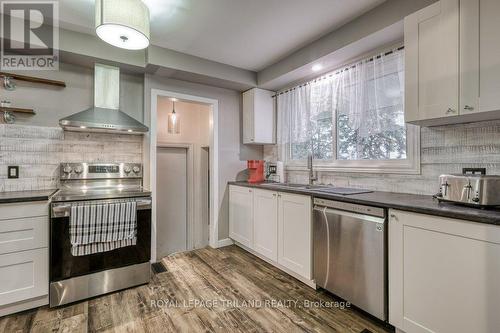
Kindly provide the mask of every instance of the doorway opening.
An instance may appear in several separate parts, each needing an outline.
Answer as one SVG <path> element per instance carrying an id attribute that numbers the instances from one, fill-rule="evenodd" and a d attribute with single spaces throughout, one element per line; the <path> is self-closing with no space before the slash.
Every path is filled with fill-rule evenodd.
<path id="1" fill-rule="evenodd" d="M 153 238 L 155 243 L 155 261 L 171 254 L 204 247 L 210 244 L 212 210 L 211 206 L 213 193 L 211 184 L 213 183 L 210 168 L 213 163 L 212 159 L 213 129 L 213 105 L 206 103 L 162 94 L 156 97 L 156 118 L 155 181 L 154 200 L 156 205 L 154 214 L 156 226 Z M 172 117 L 173 113 L 177 122 L 175 131 L 172 131 Z"/>

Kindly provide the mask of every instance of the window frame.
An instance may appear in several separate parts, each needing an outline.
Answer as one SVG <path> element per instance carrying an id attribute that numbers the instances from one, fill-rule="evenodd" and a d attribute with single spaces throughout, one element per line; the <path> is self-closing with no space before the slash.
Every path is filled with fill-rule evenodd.
<path id="1" fill-rule="evenodd" d="M 407 133 L 406 139 L 407 143 L 406 159 L 382 160 L 337 160 L 337 154 L 336 139 L 333 151 L 334 153 L 334 159 L 330 160 L 322 160 L 314 159 L 314 170 L 319 171 L 333 171 L 340 172 L 363 173 L 405 174 L 421 174 L 420 153 L 420 127 L 406 123 Z M 307 171 L 307 161 L 303 159 L 299 160 L 294 160 L 290 159 L 291 153 L 291 144 L 288 144 L 285 150 L 286 154 L 285 165 L 286 170 L 293 171 Z M 333 127 L 336 132 L 336 121 Z"/>
<path id="2" fill-rule="evenodd" d="M 420 151 L 420 127 L 405 122 L 406 128 L 406 159 L 380 160 L 341 160 L 337 159 L 338 153 L 338 147 L 337 118 L 335 115 L 332 120 L 333 149 L 333 159 L 325 160 L 314 159 L 314 170 L 327 172 L 332 171 L 336 172 L 357 173 L 372 173 L 395 174 L 421 174 Z M 281 156 L 283 161 L 285 161 L 285 169 L 289 171 L 307 171 L 307 161 L 303 159 L 297 160 L 292 160 L 292 143 L 288 143 L 281 151 L 286 156 Z"/>

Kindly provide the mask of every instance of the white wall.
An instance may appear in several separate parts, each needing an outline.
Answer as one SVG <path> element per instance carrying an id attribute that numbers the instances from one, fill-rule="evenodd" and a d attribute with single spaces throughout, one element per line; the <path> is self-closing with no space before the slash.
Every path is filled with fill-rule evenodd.
<path id="1" fill-rule="evenodd" d="M 227 182 L 238 179 L 238 175 L 241 175 L 246 169 L 246 160 L 251 159 L 258 159 L 262 158 L 262 147 L 258 146 L 256 147 L 241 145 L 242 130 L 241 132 L 242 120 L 241 93 L 236 91 L 177 80 L 170 79 L 146 74 L 145 79 L 145 124 L 148 125 L 151 121 L 151 89 L 157 89 L 198 96 L 218 100 L 219 106 L 219 121 L 218 125 L 219 129 L 219 171 L 219 192 L 218 215 L 219 225 L 218 229 L 219 233 L 219 241 L 228 237 L 228 195 Z M 145 170 L 149 170 L 148 160 L 149 162 L 149 149 L 144 149 Z M 149 174 L 145 174 L 145 184 L 149 184 Z M 151 140 L 151 137 L 147 134 L 146 141 Z"/>
<path id="2" fill-rule="evenodd" d="M 164 97 L 159 97 L 158 102 L 157 119 L 158 123 L 157 132 L 157 142 L 180 143 L 189 143 L 196 144 L 200 146 L 209 146 L 210 142 L 210 107 L 207 105 L 179 101 L 175 103 L 175 109 L 180 121 L 180 125 L 181 129 L 179 134 L 172 134 L 168 133 L 168 114 L 172 112 L 172 102 L 170 98 Z"/>

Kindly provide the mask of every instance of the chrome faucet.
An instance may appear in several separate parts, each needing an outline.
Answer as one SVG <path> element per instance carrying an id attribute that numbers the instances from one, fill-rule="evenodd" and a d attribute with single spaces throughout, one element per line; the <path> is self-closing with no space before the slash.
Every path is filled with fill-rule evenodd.
<path id="1" fill-rule="evenodd" d="M 309 155 L 308 153 L 307 163 L 307 167 L 309 171 L 309 185 L 313 185 L 315 180 L 317 180 L 317 176 L 313 169 L 313 155 L 311 152 Z"/>

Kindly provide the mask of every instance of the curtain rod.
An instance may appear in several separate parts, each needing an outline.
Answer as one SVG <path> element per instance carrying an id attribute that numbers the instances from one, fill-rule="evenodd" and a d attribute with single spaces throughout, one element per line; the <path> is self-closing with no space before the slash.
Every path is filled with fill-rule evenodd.
<path id="1" fill-rule="evenodd" d="M 347 66 L 344 68 L 328 74 L 325 74 L 321 76 L 296 86 L 275 94 L 271 97 L 273 98 L 279 95 L 287 93 L 294 90 L 318 81 L 321 80 L 328 78 L 334 75 L 336 75 L 342 72 L 356 67 L 358 63 L 366 62 L 370 62 L 383 56 L 387 56 L 394 53 L 395 52 L 400 51 L 404 49 L 404 46 L 400 46 L 402 47 L 399 47 L 379 55 L 375 56 L 355 62 L 355 64 L 350 66 Z"/>

